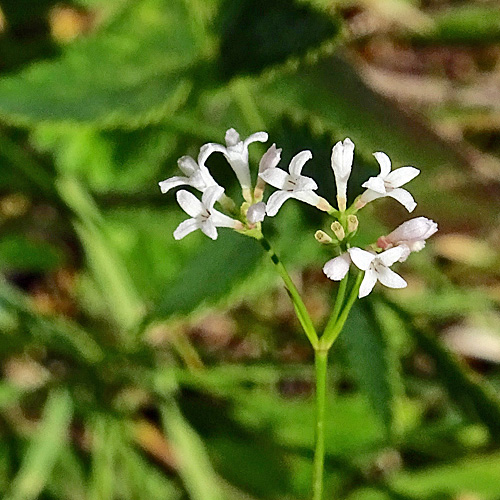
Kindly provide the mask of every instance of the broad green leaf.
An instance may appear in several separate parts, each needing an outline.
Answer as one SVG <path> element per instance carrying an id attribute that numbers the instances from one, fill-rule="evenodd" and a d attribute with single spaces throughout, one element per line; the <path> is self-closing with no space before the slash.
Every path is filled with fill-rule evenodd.
<path id="1" fill-rule="evenodd" d="M 402 390 L 402 385 L 393 346 L 388 339 L 388 333 L 378 324 L 371 307 L 357 303 L 353 308 L 342 333 L 340 337 L 342 344 L 345 348 L 348 361 L 361 389 L 369 399 L 375 412 L 381 419 L 384 424 L 388 438 L 398 429 L 395 417 L 398 396 Z"/>
<path id="2" fill-rule="evenodd" d="M 41 424 L 29 446 L 25 455 L 19 471 L 12 483 L 8 493 L 3 499 L 7 500 L 28 500 L 38 498 L 48 482 L 68 437 L 69 427 L 72 416 L 72 401 L 68 393 L 64 390 L 55 390 L 50 394 L 45 406 Z"/>
<path id="3" fill-rule="evenodd" d="M 220 481 L 213 469 L 207 454 L 204 443 L 183 417 L 174 400 L 170 400 L 163 404 L 161 408 L 162 422 L 167 436 L 174 447 L 178 462 L 179 474 L 189 495 L 192 500 L 223 500 L 225 497 L 221 490 Z"/>
<path id="4" fill-rule="evenodd" d="M 203 303 L 213 303 L 228 294 L 236 285 L 253 271 L 262 254 L 261 246 L 252 239 L 232 231 L 221 229 L 217 241 L 205 241 L 198 251 L 174 280 L 168 284 L 162 299 L 153 314 L 153 318 L 166 318 L 175 314 L 187 314 Z"/>
<path id="5" fill-rule="evenodd" d="M 63 50 L 63 54 L 58 60 L 34 63 L 16 75 L 2 77 L 0 81 L 0 117 L 9 122 L 24 125 L 42 122 L 59 123 L 63 122 L 94 123 L 104 126 L 124 125 L 130 127 L 136 127 L 142 123 L 156 121 L 172 113 L 186 98 L 191 85 L 186 75 L 187 69 L 194 64 L 203 52 L 210 49 L 210 40 L 200 38 L 193 28 L 191 22 L 191 10 L 189 4 L 181 0 L 144 0 L 131 3 L 106 26 L 97 32 L 74 42 Z"/>

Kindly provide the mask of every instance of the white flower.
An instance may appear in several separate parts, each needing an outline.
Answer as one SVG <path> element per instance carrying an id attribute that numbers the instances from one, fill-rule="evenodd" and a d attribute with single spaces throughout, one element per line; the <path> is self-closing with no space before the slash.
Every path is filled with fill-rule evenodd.
<path id="1" fill-rule="evenodd" d="M 251 183 L 249 164 L 249 160 L 248 145 L 254 142 L 266 142 L 268 139 L 268 134 L 265 132 L 258 132 L 251 135 L 242 141 L 237 131 L 233 127 L 226 132 L 225 138 L 226 146 L 214 143 L 208 143 L 201 147 L 199 160 L 205 163 L 206 159 L 214 152 L 219 152 L 223 154 L 235 173 L 242 187 L 245 198 L 249 197 L 251 202 L 251 197 L 250 193 Z"/>
<path id="2" fill-rule="evenodd" d="M 247 218 L 248 222 L 253 223 L 261 222 L 264 220 L 266 213 L 266 205 L 263 201 L 251 205 L 248 209 L 247 214 Z"/>
<path id="3" fill-rule="evenodd" d="M 346 198 L 347 194 L 347 183 L 351 173 L 354 149 L 354 145 L 350 139 L 346 138 L 343 143 L 340 141 L 335 144 L 332 150 L 331 161 L 331 165 L 334 172 L 337 190 L 337 199 L 340 211 L 345 211 L 347 202 Z"/>
<path id="4" fill-rule="evenodd" d="M 377 254 L 354 247 L 349 249 L 347 253 L 344 253 L 326 263 L 323 268 L 325 275 L 330 279 L 337 281 L 341 280 L 346 276 L 352 261 L 360 270 L 366 271 L 358 293 L 359 298 L 364 297 L 370 293 L 378 280 L 384 285 L 391 288 L 403 288 L 407 286 L 406 281 L 393 271 L 388 268 L 400 259 L 404 252 L 402 247 L 393 248 Z"/>
<path id="5" fill-rule="evenodd" d="M 377 242 L 378 246 L 383 249 L 400 246 L 407 249 L 399 260 L 404 262 L 411 252 L 417 252 L 421 250 L 425 247 L 425 240 L 437 232 L 438 228 L 437 223 L 424 217 L 418 217 L 405 222 L 388 235 L 380 237 Z"/>
<path id="6" fill-rule="evenodd" d="M 189 185 L 202 192 L 211 186 L 217 186 L 217 184 L 210 174 L 203 161 L 196 162 L 191 156 L 183 156 L 178 159 L 178 165 L 181 170 L 187 177 L 175 176 L 158 183 L 163 194 L 167 193 L 172 188 L 183 185 Z"/>
<path id="7" fill-rule="evenodd" d="M 355 247 L 348 250 L 353 263 L 358 267 L 358 268 L 366 272 L 359 290 L 358 297 L 362 298 L 368 295 L 372 290 L 377 281 L 390 288 L 403 288 L 408 285 L 404 279 L 389 268 L 392 265 L 400 259 L 404 252 L 404 248 L 398 247 L 392 248 L 379 254 L 375 254 Z"/>
<path id="8" fill-rule="evenodd" d="M 319 196 L 313 191 L 318 187 L 315 181 L 311 178 L 301 175 L 302 168 L 306 162 L 312 158 L 312 153 L 307 150 L 299 153 L 292 158 L 289 167 L 289 173 L 277 167 L 272 168 L 268 168 L 263 172 L 259 174 L 267 183 L 279 189 L 268 198 L 267 205 L 267 216 L 274 216 L 285 201 L 290 198 L 294 198 L 326 211 L 331 208 L 327 201 Z"/>
<path id="9" fill-rule="evenodd" d="M 227 227 L 237 229 L 243 228 L 241 223 L 219 212 L 213 208 L 215 203 L 224 193 L 224 189 L 219 186 L 211 186 L 204 191 L 200 202 L 193 194 L 184 190 L 177 191 L 177 201 L 183 210 L 192 217 L 180 223 L 173 234 L 175 239 L 179 240 L 195 230 L 199 229 L 213 240 L 217 239 L 217 227 Z"/>
<path id="10" fill-rule="evenodd" d="M 405 206 L 410 213 L 415 209 L 416 204 L 411 194 L 406 190 L 399 187 L 414 179 L 421 171 L 413 167 L 402 167 L 391 172 L 391 162 L 388 156 L 382 152 L 377 152 L 373 154 L 380 166 L 380 174 L 375 177 L 370 177 L 362 186 L 368 189 L 362 194 L 359 205 L 363 206 L 367 203 L 381 197 L 389 196 L 395 199 Z"/>

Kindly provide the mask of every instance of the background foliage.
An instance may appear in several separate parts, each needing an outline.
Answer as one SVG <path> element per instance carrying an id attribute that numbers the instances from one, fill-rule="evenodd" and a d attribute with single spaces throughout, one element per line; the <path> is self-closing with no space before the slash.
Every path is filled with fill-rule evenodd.
<path id="1" fill-rule="evenodd" d="M 184 217 L 171 196 L 160 196 L 157 182 L 175 173 L 178 156 L 196 153 L 203 142 L 220 141 L 231 125 L 245 135 L 264 129 L 284 152 L 284 164 L 300 149 L 311 149 L 315 156 L 307 167 L 328 199 L 335 197 L 329 159 L 332 143 L 349 135 L 357 146 L 350 198 L 376 168 L 371 152 L 385 150 L 397 165 L 412 163 L 423 171 L 411 186 L 419 205 L 416 212 L 438 221 L 441 229 L 425 251 L 403 266 L 408 290 L 376 294 L 357 305 L 332 357 L 327 434 L 327 497 L 354 500 L 500 498 L 500 343 L 499 330 L 500 274 L 498 198 L 500 192 L 498 87 L 500 11 L 495 2 L 282 0 L 271 2 L 256 0 L 81 0 L 73 2 L 3 0 L 0 27 L 0 361 L 0 490 L 5 500 L 54 499 L 303 499 L 309 497 L 313 412 L 311 354 L 282 286 L 256 244 L 238 234 L 221 231 L 216 243 L 198 234 L 175 243 L 171 232 Z M 304 292 L 306 302 L 318 325 L 325 320 L 335 286 L 320 273 L 327 256 L 311 235 L 325 223 L 312 207 L 289 203 L 276 218 L 265 222 L 280 254 Z M 366 243 L 407 218 L 404 210 L 389 201 L 363 209 L 361 222 L 368 231 Z M 230 192 L 238 190 L 224 163 L 214 156 L 209 167 Z M 253 162 L 264 151 L 252 145 Z"/>

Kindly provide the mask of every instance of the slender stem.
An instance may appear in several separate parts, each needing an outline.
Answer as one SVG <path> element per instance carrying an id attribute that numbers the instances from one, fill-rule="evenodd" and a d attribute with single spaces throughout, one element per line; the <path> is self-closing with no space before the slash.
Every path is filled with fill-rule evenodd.
<path id="1" fill-rule="evenodd" d="M 318 348 L 318 336 L 312 321 L 305 305 L 296 287 L 286 269 L 272 248 L 268 240 L 263 237 L 260 237 L 259 241 L 270 257 L 278 272 L 286 285 L 288 293 L 292 301 L 299 320 L 303 328 L 305 333 L 314 349 Z"/>
<path id="2" fill-rule="evenodd" d="M 334 306 L 330 317 L 326 326 L 324 330 L 324 334 L 333 329 L 336 323 L 342 307 L 344 300 L 348 282 L 349 272 L 340 282 Z"/>
<path id="3" fill-rule="evenodd" d="M 364 273 L 360 271 L 351 290 L 349 297 L 343 310 L 334 326 L 329 331 L 325 330 L 320 343 L 324 349 L 330 349 L 332 345 L 335 341 L 342 330 L 344 326 L 350 311 L 357 297 L 358 293 Z"/>
<path id="4" fill-rule="evenodd" d="M 320 349 L 315 349 L 315 356 L 316 392 L 316 415 L 315 438 L 315 447 L 313 469 L 313 500 L 322 500 L 323 492 L 323 485 L 325 446 L 324 440 L 326 396 L 328 350 Z"/>

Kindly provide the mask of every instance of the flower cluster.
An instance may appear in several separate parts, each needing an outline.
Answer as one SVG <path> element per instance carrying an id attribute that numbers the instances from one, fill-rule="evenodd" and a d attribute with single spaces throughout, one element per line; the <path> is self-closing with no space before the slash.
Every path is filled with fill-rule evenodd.
<path id="1" fill-rule="evenodd" d="M 256 142 L 266 142 L 269 135 L 265 132 L 258 132 L 242 140 L 235 129 L 228 129 L 225 138 L 226 145 L 208 143 L 201 147 L 197 160 L 188 156 L 181 157 L 177 162 L 184 175 L 172 177 L 159 183 L 162 193 L 167 193 L 172 188 L 185 185 L 202 192 L 201 201 L 187 190 L 177 191 L 177 200 L 180 206 L 191 218 L 181 223 L 174 232 L 174 239 L 180 239 L 198 228 L 213 240 L 217 238 L 217 227 L 231 228 L 258 239 L 262 238 L 261 223 L 266 216 L 275 216 L 286 201 L 293 198 L 313 206 L 331 215 L 336 219 L 331 225 L 333 237 L 322 231 L 317 231 L 315 237 L 319 242 L 331 245 L 337 255 L 326 263 L 323 268 L 325 275 L 332 280 L 343 280 L 352 264 L 365 273 L 359 289 L 359 298 L 364 297 L 371 292 L 377 281 L 390 288 L 402 288 L 406 286 L 405 280 L 389 268 L 394 264 L 405 261 L 411 253 L 421 250 L 425 245 L 425 240 L 437 231 L 437 223 L 424 217 L 418 217 L 405 222 L 388 235 L 382 236 L 365 250 L 350 244 L 358 231 L 357 212 L 367 204 L 379 198 L 390 197 L 398 201 L 411 213 L 417 205 L 410 193 L 402 187 L 417 176 L 421 172 L 410 165 L 392 170 L 391 161 L 385 153 L 377 151 L 373 154 L 380 167 L 380 173 L 361 184 L 366 189 L 349 207 L 347 201 L 347 186 L 353 164 L 355 146 L 349 138 L 335 144 L 332 150 L 331 161 L 337 192 L 337 209 L 315 192 L 319 188 L 313 178 L 301 174 L 303 169 L 312 156 L 311 151 L 301 151 L 293 157 L 286 171 L 278 167 L 281 157 L 281 151 L 274 143 L 261 158 L 257 178 L 253 185 L 249 165 L 249 145 Z M 240 206 L 224 194 L 224 188 L 217 184 L 205 164 L 210 155 L 217 152 L 222 153 L 234 172 L 241 186 L 243 202 Z M 264 203 L 263 199 L 266 184 L 277 189 Z M 216 202 L 227 214 L 214 209 Z"/>

